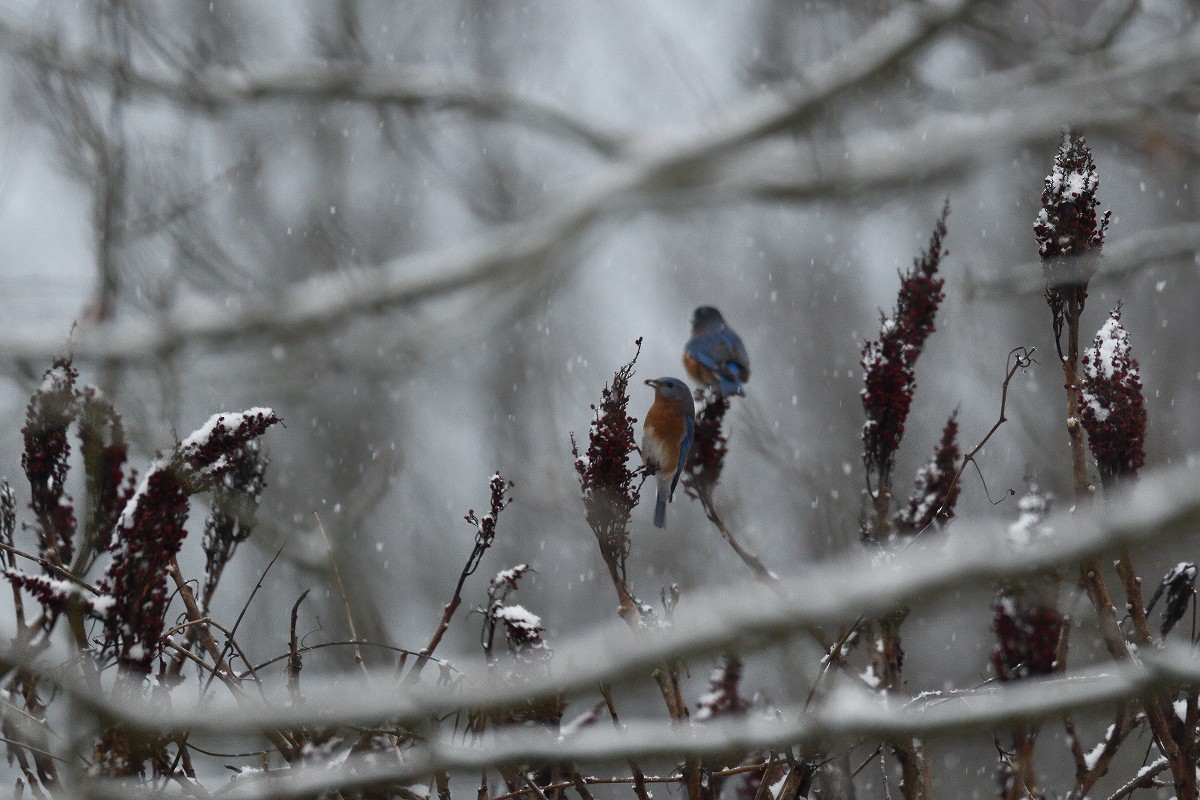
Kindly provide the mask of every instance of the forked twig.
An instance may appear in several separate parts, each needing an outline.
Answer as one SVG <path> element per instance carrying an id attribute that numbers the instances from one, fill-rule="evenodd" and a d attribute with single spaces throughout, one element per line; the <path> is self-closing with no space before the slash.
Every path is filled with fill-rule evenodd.
<path id="1" fill-rule="evenodd" d="M 969 464 L 974 464 L 982 479 L 982 472 L 976 460 L 976 456 L 1001 426 L 1008 421 L 1006 414 L 1007 400 L 1010 383 L 1017 372 L 1028 368 L 1034 361 L 1033 356 L 1037 348 L 1020 346 L 1011 350 L 1006 358 L 1006 374 L 1001 387 L 1001 400 L 998 418 L 992 426 L 977 444 L 963 456 L 962 464 L 956 472 L 947 490 L 947 498 L 953 496 L 953 490 L 959 483 L 963 473 Z M 936 521 L 944 511 L 948 501 L 944 500 L 931 519 Z M 927 530 L 933 523 L 932 521 L 912 536 L 906 546 Z"/>

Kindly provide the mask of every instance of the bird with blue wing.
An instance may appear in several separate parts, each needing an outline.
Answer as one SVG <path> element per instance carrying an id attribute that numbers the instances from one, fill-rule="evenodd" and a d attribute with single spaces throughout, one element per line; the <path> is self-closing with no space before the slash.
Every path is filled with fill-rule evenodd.
<path id="1" fill-rule="evenodd" d="M 656 468 L 657 492 L 654 521 L 656 527 L 665 529 L 666 504 L 673 499 L 673 494 L 682 472 L 695 435 L 695 407 L 691 391 L 686 383 L 674 377 L 662 377 L 644 382 L 655 389 L 655 399 L 645 417 L 643 427 L 642 455 L 647 464 Z"/>
<path id="2" fill-rule="evenodd" d="M 683 363 L 690 377 L 702 387 L 712 388 L 720 397 L 744 394 L 744 384 L 750 377 L 749 357 L 742 339 L 726 322 L 719 310 L 711 306 L 701 306 L 696 309 L 692 318 L 692 334 L 685 346 Z"/>

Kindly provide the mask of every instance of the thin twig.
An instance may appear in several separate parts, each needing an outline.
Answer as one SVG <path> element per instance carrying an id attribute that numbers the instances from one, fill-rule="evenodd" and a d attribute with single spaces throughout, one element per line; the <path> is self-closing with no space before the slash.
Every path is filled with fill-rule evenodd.
<path id="1" fill-rule="evenodd" d="M 1006 374 L 1001 386 L 1001 397 L 998 418 L 987 432 L 970 451 L 963 456 L 962 462 L 952 479 L 944 499 L 932 518 L 930 523 L 910 537 L 908 544 L 930 527 L 944 511 L 947 503 L 967 466 L 974 463 L 979 470 L 976 457 L 994 434 L 1007 420 L 1006 412 L 1009 387 L 1012 379 L 1018 371 L 1030 367 L 1037 348 L 1020 346 L 1010 351 L 1006 358 Z"/>
<path id="2" fill-rule="evenodd" d="M 100 590 L 85 580 L 75 575 L 69 570 L 42 557 L 29 553 L 7 544 L 0 542 L 0 549 L 13 555 L 25 558 L 52 572 L 62 578 L 98 596 L 102 594 Z"/>
<path id="3" fill-rule="evenodd" d="M 368 640 L 346 640 L 340 641 L 326 642 L 299 647 L 296 652 L 302 654 L 330 647 L 342 647 L 353 646 L 372 647 L 413 656 L 419 656 L 420 652 Z M 254 669 L 259 670 L 290 658 L 290 653 L 272 658 L 257 665 Z M 450 662 L 443 659 L 433 659 L 440 667 L 450 669 L 456 672 L 461 672 Z"/>
<path id="4" fill-rule="evenodd" d="M 715 778 L 727 777 L 766 769 L 774 765 L 774 759 L 766 762 L 751 764 L 720 770 L 714 770 L 710 775 Z M 639 779 L 634 776 L 627 777 L 617 776 L 606 777 L 580 776 L 585 785 L 619 785 L 634 784 L 635 790 Z M 644 776 L 640 779 L 643 784 L 676 784 L 685 782 L 686 778 L 682 775 L 660 776 Z M 548 784 L 540 789 L 544 792 L 552 792 L 576 786 L 576 782 L 573 778 L 571 781 L 564 781 Z M 513 800 L 530 793 L 528 787 L 492 797 L 491 800 Z"/>
<path id="5" fill-rule="evenodd" d="M 1161 758 L 1154 763 L 1141 769 L 1137 775 L 1108 797 L 1107 800 L 1122 800 L 1130 795 L 1139 788 L 1151 788 L 1156 784 L 1153 778 L 1170 768 L 1166 758 Z"/>
<path id="6" fill-rule="evenodd" d="M 347 593 L 340 573 L 332 544 L 324 528 L 318 513 L 314 511 L 313 514 L 318 526 L 319 531 L 327 547 L 330 567 L 342 599 L 346 617 L 351 635 L 351 640 L 357 642 L 360 638 L 357 631 Z M 354 660 L 369 678 L 370 674 L 365 664 L 360 647 L 355 643 L 354 648 Z"/>
<path id="7" fill-rule="evenodd" d="M 719 531 L 724 539 L 743 562 L 748 566 L 759 580 L 773 587 L 778 587 L 779 579 L 762 561 L 756 554 L 744 548 L 725 523 L 717 511 L 712 494 L 712 487 L 697 479 L 694 484 L 698 496 L 707 517 Z"/>
<path id="8" fill-rule="evenodd" d="M 522 780 L 538 800 L 548 800 L 543 790 L 535 784 L 524 769 L 516 769 L 515 771 L 519 774 Z M 575 785 L 573 781 L 566 785 Z"/>
<path id="9" fill-rule="evenodd" d="M 129 322 L 83 325 L 71 343 L 77 359 L 158 360 L 163 352 L 201 343 L 224 347 L 248 334 L 308 334 L 356 318 L 363 310 L 409 306 L 493 280 L 538 276 L 549 253 L 554 253 L 618 211 L 661 194 L 676 198 L 690 185 L 678 186 L 688 179 L 712 197 L 711 182 L 724 177 L 718 166 L 763 140 L 793 130 L 819 115 L 831 102 L 870 79 L 895 68 L 947 26 L 954 24 L 976 4 L 976 0 L 956 0 L 944 3 L 903 3 L 826 61 L 810 66 L 804 76 L 769 93 L 758 92 L 669 139 L 656 130 L 631 140 L 627 158 L 619 160 L 570 195 L 549 204 L 546 212 L 530 220 L 497 228 L 447 249 L 402 258 L 372 271 L 353 271 L 301 281 L 269 296 L 259 296 L 197 314 L 194 308 L 180 309 L 148 323 Z M 0 345 L 0 360 L 39 357 L 60 347 L 59 337 L 9 330 Z M 1061 126 L 1061 112 L 1054 108 L 1055 131 Z M 863 177 L 856 174 L 855 187 L 861 187 Z M 828 178 L 823 174 L 815 183 L 823 185 Z M 1103 108 L 1110 116 L 1118 109 Z"/>
<path id="10" fill-rule="evenodd" d="M 635 758 L 629 757 L 628 762 L 632 775 L 635 793 L 640 800 L 650 800 L 650 796 L 645 786 L 646 778 Z M 600 690 L 614 726 L 618 730 L 622 730 L 623 727 L 620 722 L 611 690 L 611 686 L 607 684 L 601 684 Z"/>

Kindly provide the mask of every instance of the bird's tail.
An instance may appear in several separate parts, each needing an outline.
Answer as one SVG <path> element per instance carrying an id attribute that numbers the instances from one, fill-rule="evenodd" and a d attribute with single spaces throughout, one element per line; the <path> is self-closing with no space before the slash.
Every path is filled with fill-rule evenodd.
<path id="1" fill-rule="evenodd" d="M 721 396 L 726 397 L 737 395 L 744 395 L 744 387 L 740 380 L 723 376 L 719 376 L 719 387 Z"/>
<path id="2" fill-rule="evenodd" d="M 667 499 L 661 487 L 658 488 L 654 516 L 654 525 L 659 528 L 665 528 L 665 520 Z"/>

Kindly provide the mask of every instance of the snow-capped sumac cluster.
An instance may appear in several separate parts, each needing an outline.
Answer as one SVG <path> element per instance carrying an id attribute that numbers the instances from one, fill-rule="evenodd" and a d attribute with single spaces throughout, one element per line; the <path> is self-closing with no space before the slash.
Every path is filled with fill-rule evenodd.
<path id="1" fill-rule="evenodd" d="M 1034 231 L 1049 282 L 1054 286 L 1058 277 L 1068 277 L 1059 272 L 1063 267 L 1059 260 L 1084 254 L 1102 247 L 1112 211 L 1099 215 L 1097 193 L 1099 179 L 1090 149 L 1081 135 L 1067 131 L 1057 153 L 1052 173 L 1046 177 L 1041 199 L 1041 208 L 1035 222 Z"/>
<path id="2" fill-rule="evenodd" d="M 698 722 L 723 717 L 744 715 L 752 707 L 752 700 L 741 696 L 739 691 L 743 674 L 743 662 L 736 654 L 728 653 L 722 657 L 720 665 L 715 668 L 710 675 L 708 691 L 696 700 L 696 711 L 692 718 Z M 713 777 L 714 796 L 719 798 L 726 779 L 721 777 Z"/>
<path id="3" fill-rule="evenodd" d="M 1147 422 L 1147 417 L 1138 362 L 1133 356 L 1128 334 L 1120 320 L 1120 306 L 1113 311 L 1082 356 L 1082 390 L 1081 419 L 1088 436 L 1088 442 L 1103 481 L 1108 482 L 1116 478 L 1135 476 L 1145 461 L 1144 447 Z"/>
<path id="4" fill-rule="evenodd" d="M 93 386 L 84 386 L 78 393 L 78 432 L 84 467 L 85 483 L 90 503 L 85 520 L 85 529 L 96 551 L 106 550 L 111 543 L 111 536 L 117 517 L 132 493 L 133 487 L 126 480 L 124 471 L 128 453 L 121 417 Z"/>
<path id="5" fill-rule="evenodd" d="M 861 363 L 864 370 L 864 387 L 861 398 L 866 417 L 863 430 L 864 462 L 869 471 L 884 479 L 889 475 L 895 454 L 903 435 L 915 388 L 915 364 L 927 338 L 934 331 L 936 313 L 944 297 L 943 279 L 936 276 L 940 261 L 946 254 L 943 244 L 949 207 L 947 203 L 935 227 L 927 250 L 915 260 L 912 268 L 902 276 L 893 317 L 882 319 L 880 339 L 866 343 L 862 350 Z"/>
<path id="6" fill-rule="evenodd" d="M 1091 152 L 1082 136 L 1067 131 L 1056 155 L 1052 173 L 1046 177 L 1039 212 L 1034 224 L 1034 232 L 1038 245 L 1046 283 L 1045 298 L 1052 313 L 1056 343 L 1069 318 L 1083 309 L 1087 295 L 1087 286 L 1096 265 L 1091 257 L 1100 253 L 1111 214 L 1111 210 L 1098 217 L 1098 200 L 1096 196 L 1099 180 Z"/>
<path id="7" fill-rule="evenodd" d="M 1062 615 L 1053 604 L 1038 601 L 1030 602 L 1021 591 L 1001 591 L 993 606 L 993 631 L 996 637 L 996 643 L 991 658 L 996 675 L 1002 682 L 1054 673 L 1062 625 Z"/>
<path id="8" fill-rule="evenodd" d="M 52 563 L 60 566 L 70 564 L 73 555 L 76 520 L 73 502 L 65 490 L 70 452 L 68 429 L 78 412 L 75 385 L 78 374 L 68 359 L 58 359 L 45 374 L 42 384 L 31 398 L 27 407 L 26 423 L 22 431 L 24 442 L 22 466 L 31 487 L 31 508 L 38 520 L 38 541 L 40 554 Z"/>
<path id="9" fill-rule="evenodd" d="M 637 451 L 635 428 L 636 419 L 628 415 L 628 384 L 641 349 L 642 338 L 635 340 L 637 350 L 632 360 L 615 372 L 611 383 L 603 388 L 600 406 L 591 406 L 596 416 L 590 425 L 588 446 L 585 454 L 581 455 L 573 434 L 571 440 L 576 470 L 582 491 L 587 521 L 597 536 L 605 557 L 622 562 L 628 549 L 627 525 L 633 509 L 640 500 L 640 487 L 634 483 L 642 473 L 642 468 L 630 469 L 628 456 Z"/>
<path id="10" fill-rule="evenodd" d="M 117 516 L 132 493 L 132 475 L 125 477 L 127 447 L 119 415 L 94 387 L 77 384 L 78 375 L 69 358 L 61 358 L 45 373 L 42 384 L 32 396 L 27 407 L 22 465 L 31 489 L 30 507 L 37 521 L 38 552 L 46 561 L 45 576 L 28 575 L 11 562 L 4 575 L 9 581 L 31 593 L 47 610 L 61 611 L 73 591 L 69 583 L 63 582 L 58 571 L 71 568 L 86 572 L 96 554 L 106 548 Z M 82 548 L 77 540 L 78 525 L 74 500 L 66 492 L 71 453 L 69 429 L 73 423 L 77 428 L 83 465 L 86 494 Z M 11 528 L 15 530 L 15 502 L 6 483 L 6 499 L 11 505 Z M 6 534 L 6 543 L 11 546 L 11 531 Z"/>
<path id="11" fill-rule="evenodd" d="M 730 406 L 730 401 L 728 397 L 713 394 L 707 401 L 696 416 L 694 440 L 690 449 L 685 467 L 685 487 L 693 489 L 711 489 L 719 481 L 727 451 L 727 437 L 723 431 L 723 419 Z"/>
<path id="12" fill-rule="evenodd" d="M 112 547 L 112 561 L 99 587 L 115 601 L 105 621 L 107 647 L 111 647 L 124 665 L 147 673 L 157 652 L 169 600 L 167 572 L 186 535 L 185 525 L 189 510 L 187 486 L 178 473 L 160 462 L 152 467 L 120 519 Z"/>
<path id="13" fill-rule="evenodd" d="M 931 461 L 918 472 L 913 493 L 909 497 L 908 504 L 899 510 L 896 516 L 897 531 L 904 535 L 915 535 L 935 523 L 944 524 L 953 518 L 959 491 L 957 476 L 959 453 L 957 441 L 958 424 L 955 413 L 948 419 Z"/>
<path id="14" fill-rule="evenodd" d="M 552 652 L 542 635 L 544 629 L 539 616 L 530 612 L 521 605 L 496 607 L 492 612 L 497 620 L 502 623 L 507 644 L 520 661 L 531 662 L 548 660 Z"/>
<path id="15" fill-rule="evenodd" d="M 191 434 L 177 448 L 177 458 L 186 469 L 188 479 L 203 481 L 224 473 L 232 468 L 246 443 L 260 437 L 271 425 L 281 422 L 269 408 L 253 408 L 241 413 L 213 415 L 205 425 Z M 210 488 L 206 485 L 200 488 Z"/>
<path id="16" fill-rule="evenodd" d="M 16 499 L 14 491 L 6 479 L 0 479 L 0 542 L 13 548 L 16 528 Z M 6 552 L 0 555 L 0 560 L 10 564 L 13 563 L 14 556 Z"/>
<path id="17" fill-rule="evenodd" d="M 266 485 L 265 473 L 269 463 L 258 440 L 246 442 L 231 460 L 231 467 L 214 482 L 210 513 L 206 523 L 202 543 L 206 558 L 205 578 L 201 599 L 202 608 L 207 609 L 226 564 L 230 561 L 237 546 L 251 535 L 256 527 L 259 502 Z"/>
<path id="18" fill-rule="evenodd" d="M 148 672 L 158 649 L 169 601 L 167 582 L 168 571 L 183 542 L 189 510 L 189 497 L 196 492 L 211 488 L 214 482 L 234 467 L 247 444 L 280 420 L 269 409 L 256 408 L 239 414 L 218 414 L 181 443 L 170 457 L 159 458 L 150 468 L 119 518 L 110 551 L 112 560 L 100 587 L 114 601 L 105 621 L 106 645 L 127 668 Z"/>

